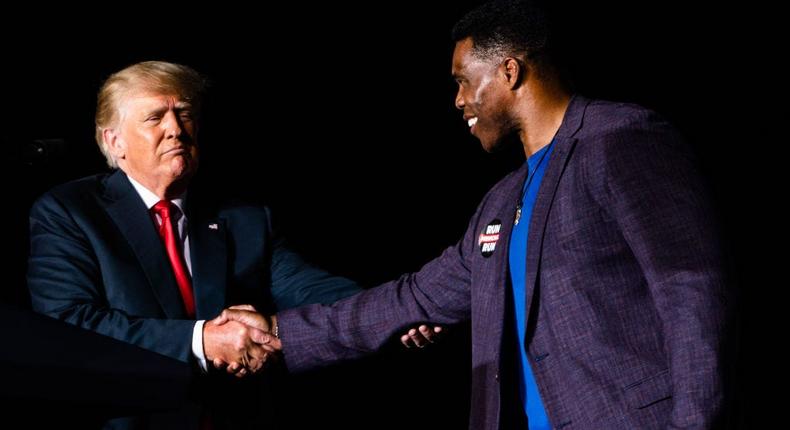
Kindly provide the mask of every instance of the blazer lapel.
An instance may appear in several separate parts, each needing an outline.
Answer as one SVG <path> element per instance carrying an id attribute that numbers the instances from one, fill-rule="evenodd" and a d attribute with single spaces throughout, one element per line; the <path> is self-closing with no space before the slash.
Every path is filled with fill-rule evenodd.
<path id="1" fill-rule="evenodd" d="M 143 201 L 134 189 L 124 173 L 119 170 L 107 179 L 107 186 L 105 194 L 106 210 L 131 247 L 140 263 L 152 289 L 166 316 L 170 319 L 183 319 L 188 318 L 164 247 Z"/>
<path id="2" fill-rule="evenodd" d="M 222 219 L 216 218 L 206 218 L 196 215 L 194 220 L 188 218 L 192 269 L 193 288 L 196 300 L 196 311 L 198 319 L 211 319 L 217 316 L 223 309 L 226 301 L 227 273 L 226 228 Z"/>
<path id="3" fill-rule="evenodd" d="M 573 136 L 581 126 L 584 113 L 590 100 L 580 96 L 573 96 L 562 123 L 555 137 L 554 148 L 543 179 L 540 186 L 531 218 L 527 243 L 526 280 L 526 315 L 530 318 L 531 307 L 535 294 L 542 253 L 543 241 L 549 212 L 555 197 L 559 182 L 566 167 L 576 143 L 576 139 Z"/>
<path id="4" fill-rule="evenodd" d="M 528 172 L 526 162 L 519 169 L 516 179 L 510 189 L 506 190 L 502 200 L 503 204 L 499 207 L 498 218 L 502 224 L 499 234 L 499 242 L 497 246 L 497 250 L 491 258 L 496 258 L 495 262 L 490 267 L 496 268 L 495 283 L 499 291 L 490 298 L 495 301 L 490 304 L 491 313 L 486 315 L 491 325 L 489 335 L 492 339 L 496 339 L 496 345 L 501 345 L 497 350 L 497 355 L 502 352 L 503 342 L 508 341 L 503 338 L 507 321 L 505 317 L 508 304 L 505 299 L 510 295 L 507 291 L 510 287 L 509 253 L 511 233 L 514 225 L 517 203 L 521 196 L 523 184 Z M 494 359 L 499 363 L 499 355 Z"/>

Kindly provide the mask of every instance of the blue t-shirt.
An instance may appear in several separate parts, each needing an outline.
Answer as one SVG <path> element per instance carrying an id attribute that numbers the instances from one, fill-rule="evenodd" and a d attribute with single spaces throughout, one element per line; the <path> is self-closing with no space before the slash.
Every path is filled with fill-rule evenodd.
<path id="1" fill-rule="evenodd" d="M 515 304 L 515 319 L 517 338 L 519 357 L 517 369 L 520 376 L 519 381 L 519 391 L 522 403 L 529 422 L 528 429 L 533 430 L 549 430 L 551 427 L 537 387 L 525 348 L 526 318 L 526 268 L 527 242 L 530 221 L 540 184 L 543 178 L 553 146 L 553 141 L 528 158 L 528 174 L 523 189 L 519 221 L 514 227 L 511 233 L 509 252 L 509 262 L 511 282 Z"/>

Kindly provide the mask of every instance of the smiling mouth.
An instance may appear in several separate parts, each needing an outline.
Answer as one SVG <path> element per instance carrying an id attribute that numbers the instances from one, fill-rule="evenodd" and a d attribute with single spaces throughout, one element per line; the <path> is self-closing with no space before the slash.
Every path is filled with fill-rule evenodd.
<path id="1" fill-rule="evenodd" d="M 469 127 L 471 128 L 472 127 L 477 123 L 478 119 L 477 117 L 471 117 L 473 118 L 469 118 L 467 122 Z"/>

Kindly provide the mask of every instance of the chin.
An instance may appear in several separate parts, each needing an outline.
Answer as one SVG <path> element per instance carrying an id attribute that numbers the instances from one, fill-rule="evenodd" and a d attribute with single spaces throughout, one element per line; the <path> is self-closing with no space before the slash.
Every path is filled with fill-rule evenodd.
<path id="1" fill-rule="evenodd" d="M 194 162 L 186 162 L 186 160 L 182 160 L 181 162 L 175 161 L 170 164 L 170 172 L 171 176 L 175 179 L 180 179 L 189 178 L 195 171 L 197 167 L 197 163 L 193 161 Z"/>
<path id="2" fill-rule="evenodd" d="M 497 153 L 509 148 L 518 147 L 522 146 L 517 134 L 499 134 L 495 136 L 487 138 L 479 138 L 483 149 L 488 153 Z"/>
<path id="3" fill-rule="evenodd" d="M 484 151 L 488 153 L 493 153 L 497 152 L 502 149 L 502 144 L 501 140 L 496 140 L 480 139 L 481 146 Z"/>

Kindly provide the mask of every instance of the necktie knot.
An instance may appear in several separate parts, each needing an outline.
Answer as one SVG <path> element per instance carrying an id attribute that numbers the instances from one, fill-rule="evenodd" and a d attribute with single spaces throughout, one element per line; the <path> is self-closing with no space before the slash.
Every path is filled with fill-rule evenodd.
<path id="1" fill-rule="evenodd" d="M 154 212 L 160 216 L 163 220 L 170 219 L 172 211 L 174 204 L 168 201 L 164 200 L 160 200 L 160 201 L 156 203 L 153 207 Z"/>

